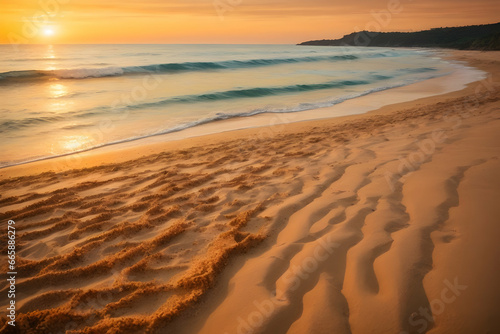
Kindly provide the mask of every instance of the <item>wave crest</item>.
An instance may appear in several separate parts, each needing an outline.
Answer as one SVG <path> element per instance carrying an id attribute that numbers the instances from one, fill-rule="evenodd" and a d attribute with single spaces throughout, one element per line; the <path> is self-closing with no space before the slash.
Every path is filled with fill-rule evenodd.
<path id="1" fill-rule="evenodd" d="M 13 80 L 33 80 L 47 78 L 72 79 L 97 78 L 102 77 L 130 75 L 139 74 L 193 72 L 200 71 L 225 70 L 238 69 L 286 64 L 325 61 L 341 61 L 358 59 L 359 57 L 355 55 L 337 55 L 335 56 L 327 56 L 288 58 L 260 59 L 242 60 L 231 60 L 215 62 L 192 62 L 174 63 L 154 64 L 142 66 L 115 67 L 93 68 L 60 69 L 58 70 L 31 70 L 13 71 L 0 73 L 0 81 Z"/>

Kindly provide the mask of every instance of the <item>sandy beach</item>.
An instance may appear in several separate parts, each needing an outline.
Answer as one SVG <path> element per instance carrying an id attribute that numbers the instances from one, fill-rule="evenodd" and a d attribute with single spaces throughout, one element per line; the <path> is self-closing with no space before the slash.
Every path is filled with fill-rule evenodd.
<path id="1" fill-rule="evenodd" d="M 90 152 L 0 169 L 1 252 L 7 254 L 7 220 L 15 221 L 16 243 L 16 328 L 7 325 L 7 300 L 2 298 L 0 326 L 2 333 L 245 333 L 500 333 L 499 311 L 500 307 L 500 205 L 500 64 L 498 52 L 450 51 L 448 56 L 489 73 L 487 78 L 450 93 L 391 105 L 364 114 L 234 131 L 125 149 Z M 6 295 L 11 285 L 4 279 L 0 285 L 0 295 Z M 8 272 L 7 261 L 1 261 L 2 272 Z"/>

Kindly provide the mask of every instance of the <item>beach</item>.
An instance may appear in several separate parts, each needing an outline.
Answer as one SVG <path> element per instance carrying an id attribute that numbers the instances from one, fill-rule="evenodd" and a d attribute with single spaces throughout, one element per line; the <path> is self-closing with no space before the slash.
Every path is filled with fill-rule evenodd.
<path id="1" fill-rule="evenodd" d="M 263 126 L 166 141 L 160 136 L 147 145 L 90 151 L 0 169 L 0 198 L 2 255 L 7 253 L 7 220 L 15 221 L 16 263 L 16 327 L 9 326 L 5 311 L 1 312 L 1 331 L 25 333 L 453 333 L 499 333 L 500 287 L 499 207 L 500 185 L 500 96 L 498 52 L 448 51 L 446 56 L 487 72 L 487 77 L 459 90 L 390 105 L 392 91 L 377 92 L 387 105 L 367 113 L 283 124 L 266 119 Z M 6 280 L 0 286 L 2 297 L 11 287 Z M 6 260 L 1 264 L 2 272 L 9 272 Z M 0 306 L 4 310 L 9 306 L 6 299 Z"/>

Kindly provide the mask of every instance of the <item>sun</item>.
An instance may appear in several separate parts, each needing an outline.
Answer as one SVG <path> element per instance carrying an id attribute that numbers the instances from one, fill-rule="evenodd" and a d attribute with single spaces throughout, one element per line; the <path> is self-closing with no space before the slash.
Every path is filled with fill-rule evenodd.
<path id="1" fill-rule="evenodd" d="M 49 27 L 47 27 L 42 30 L 44 36 L 53 36 L 55 32 L 53 28 Z"/>

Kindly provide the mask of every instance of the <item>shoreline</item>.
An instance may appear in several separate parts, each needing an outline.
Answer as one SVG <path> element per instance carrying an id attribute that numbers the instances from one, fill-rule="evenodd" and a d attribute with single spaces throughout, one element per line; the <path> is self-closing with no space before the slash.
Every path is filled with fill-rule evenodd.
<path id="1" fill-rule="evenodd" d="M 98 154 L 82 154 L 77 160 L 47 161 L 0 170 L 0 207 L 5 219 L 16 223 L 16 277 L 16 328 L 28 334 L 63 331 L 153 333 L 173 332 L 181 334 L 240 333 L 415 333 L 500 332 L 500 322 L 494 317 L 500 306 L 500 298 L 498 261 L 500 174 L 500 87 L 498 81 L 500 66 L 496 53 L 453 52 L 451 56 L 488 72 L 488 78 L 470 84 L 460 91 L 385 106 L 364 114 L 234 131 Z M 0 333 L 7 328 L 6 312 L 0 312 Z M 0 283 L 0 294 L 6 294 L 10 284 Z"/>
<path id="2" fill-rule="evenodd" d="M 111 159 L 106 158 L 115 151 L 119 151 L 121 156 L 139 157 L 142 150 L 158 153 L 164 148 L 158 147 L 164 145 L 167 150 L 171 143 L 177 143 L 186 148 L 190 143 L 179 143 L 185 141 L 199 142 L 195 138 L 208 138 L 229 133 L 237 135 L 268 137 L 281 132 L 281 127 L 296 123 L 325 121 L 337 119 L 348 119 L 353 116 L 368 114 L 391 109 L 393 105 L 402 105 L 452 93 L 456 91 L 462 91 L 469 85 L 483 79 L 485 72 L 469 66 L 459 65 L 455 62 L 452 54 L 457 50 L 447 50 L 431 49 L 432 52 L 443 59 L 451 60 L 450 67 L 460 67 L 450 74 L 440 77 L 428 79 L 400 87 L 396 87 L 347 100 L 335 105 L 298 112 L 280 113 L 265 113 L 247 117 L 238 117 L 210 122 L 170 133 L 151 135 L 143 138 L 126 140 L 122 142 L 105 144 L 99 147 L 86 149 L 82 151 L 65 153 L 57 156 L 36 158 L 30 161 L 17 163 L 0 168 L 0 178 L 4 175 L 11 176 L 20 174 L 11 170 L 19 168 L 26 172 L 35 163 L 36 168 L 45 171 L 51 170 L 56 166 L 58 171 L 84 166 L 88 167 L 125 160 L 119 159 L 115 156 Z M 87 160 L 88 164 L 80 164 L 82 159 Z M 387 96 L 391 96 L 391 102 L 386 102 Z M 102 163 L 97 162 L 99 156 Z"/>

